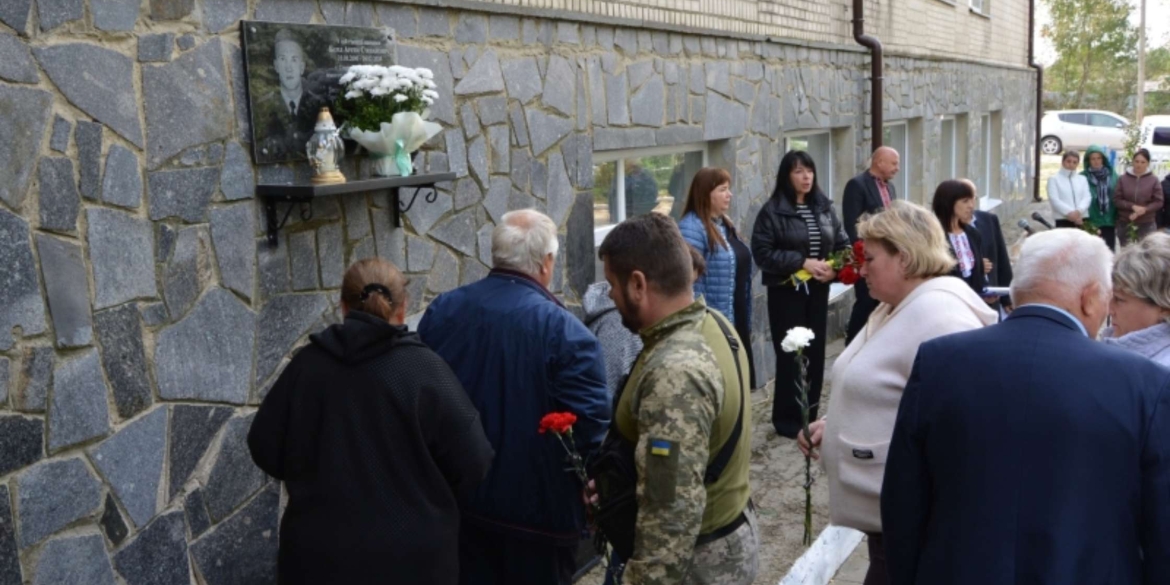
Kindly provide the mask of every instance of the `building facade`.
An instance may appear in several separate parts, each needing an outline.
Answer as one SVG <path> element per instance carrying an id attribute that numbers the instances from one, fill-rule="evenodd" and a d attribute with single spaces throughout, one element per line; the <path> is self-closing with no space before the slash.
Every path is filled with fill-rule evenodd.
<path id="1" fill-rule="evenodd" d="M 844 0 L 542 0 L 371 2 L 327 0 L 5 0 L 0 6 L 0 157 L 0 461 L 0 585 L 65 582 L 67 576 L 95 584 L 164 582 L 221 585 L 273 582 L 281 490 L 250 462 L 245 438 L 256 407 L 294 349 L 312 332 L 338 320 L 338 289 L 347 263 L 377 253 L 410 274 L 413 321 L 433 296 L 488 274 L 491 228 L 507 210 L 535 206 L 561 225 L 562 250 L 552 288 L 573 308 L 598 275 L 595 246 L 647 184 L 656 210 L 676 214 L 693 171 L 706 164 L 733 173 L 733 219 L 745 234 L 774 186 L 779 159 L 788 148 L 807 148 L 818 161 L 821 185 L 839 202 L 846 179 L 863 169 L 869 149 L 869 55 L 851 40 L 851 2 Z M 432 111 L 445 130 L 423 148 L 425 169 L 456 173 L 430 201 L 420 195 L 396 229 L 386 195 L 331 198 L 314 203 L 311 216 L 293 212 L 275 247 L 264 238 L 265 212 L 253 194 L 257 184 L 308 180 L 307 166 L 253 164 L 240 37 L 241 19 L 393 28 L 398 63 L 432 68 L 442 97 Z M 963 175 L 974 179 L 987 205 L 1015 211 L 1028 199 L 1036 75 L 1026 68 L 1026 0 L 866 0 L 867 30 L 886 43 L 883 140 L 904 156 L 899 194 L 925 204 L 939 180 Z M 752 350 L 767 379 L 775 368 L 763 293 L 757 279 Z M 367 171 L 352 159 L 345 168 L 351 179 Z"/>

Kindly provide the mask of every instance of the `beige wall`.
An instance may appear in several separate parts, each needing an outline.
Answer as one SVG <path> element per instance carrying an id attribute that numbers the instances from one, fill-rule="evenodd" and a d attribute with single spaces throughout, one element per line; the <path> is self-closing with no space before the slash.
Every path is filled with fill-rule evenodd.
<path id="1" fill-rule="evenodd" d="M 473 0 L 469 3 L 497 4 L 518 9 L 549 9 L 580 13 L 596 17 L 616 18 L 668 25 L 841 44 L 853 44 L 851 25 L 851 0 Z M 990 16 L 977 15 L 968 8 L 968 0 L 889 0 L 881 2 L 866 0 L 867 32 L 876 33 L 891 53 L 979 60 L 1021 66 L 1026 66 L 1027 18 L 1028 0 L 984 0 Z"/>

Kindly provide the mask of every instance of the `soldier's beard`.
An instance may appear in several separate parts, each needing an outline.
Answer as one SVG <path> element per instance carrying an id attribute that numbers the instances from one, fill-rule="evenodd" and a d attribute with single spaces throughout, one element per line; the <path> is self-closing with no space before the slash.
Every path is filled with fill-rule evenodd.
<path id="1" fill-rule="evenodd" d="M 621 291 L 622 305 L 619 309 L 619 313 L 621 316 L 623 326 L 633 333 L 638 334 L 642 327 L 635 313 L 635 309 L 626 288 L 622 287 Z"/>

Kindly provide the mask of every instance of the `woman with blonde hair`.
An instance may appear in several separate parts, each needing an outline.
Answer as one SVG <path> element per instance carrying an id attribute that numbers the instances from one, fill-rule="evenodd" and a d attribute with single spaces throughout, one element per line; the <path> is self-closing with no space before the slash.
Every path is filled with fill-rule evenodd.
<path id="1" fill-rule="evenodd" d="M 344 322 L 312 336 L 310 344 L 296 353 L 262 403 L 249 432 L 248 442 L 254 462 L 267 474 L 284 482 L 289 496 L 279 535 L 278 581 L 289 584 L 402 582 L 456 585 L 459 575 L 458 559 L 460 515 L 455 496 L 484 479 L 494 455 L 473 405 L 447 364 L 403 325 L 408 303 L 405 278 L 393 264 L 374 257 L 357 262 L 347 270 L 342 283 L 341 302 Z"/>
<path id="2" fill-rule="evenodd" d="M 1170 367 L 1170 235 L 1159 232 L 1150 235 L 1135 244 L 1122 249 L 1115 259 L 1113 269 L 1113 296 L 1110 308 L 1112 326 L 1105 330 L 1102 337 L 1104 342 L 1139 353 L 1164 366 Z"/>
<path id="3" fill-rule="evenodd" d="M 732 200 L 731 177 L 727 170 L 714 167 L 700 169 L 693 178 L 679 225 L 680 231 L 684 238 L 703 258 L 707 267 L 707 272 L 694 283 L 694 293 L 696 297 L 702 296 L 708 306 L 723 313 L 733 324 L 743 343 L 750 345 L 753 264 L 749 247 L 741 239 L 728 215 Z M 754 379 L 754 367 L 749 350 L 749 381 Z"/>
<path id="4" fill-rule="evenodd" d="M 902 393 L 909 378 L 918 347 L 932 338 L 994 324 L 998 317 L 966 283 L 950 275 L 955 263 L 942 225 L 932 212 L 913 203 L 897 200 L 885 211 L 862 219 L 857 230 L 864 243 L 864 262 L 861 273 L 878 303 L 867 324 L 836 361 L 832 371 L 833 388 L 827 417 L 810 425 L 811 437 L 799 436 L 801 451 L 820 448 L 819 454 L 828 477 L 831 523 L 867 532 L 871 563 L 865 585 L 888 584 L 881 533 L 880 495 L 885 462 Z"/>

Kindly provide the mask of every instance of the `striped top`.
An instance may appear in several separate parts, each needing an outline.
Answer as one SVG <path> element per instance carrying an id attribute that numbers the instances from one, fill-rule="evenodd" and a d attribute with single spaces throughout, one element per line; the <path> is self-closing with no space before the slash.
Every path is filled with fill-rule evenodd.
<path id="1" fill-rule="evenodd" d="M 798 214 L 804 221 L 807 227 L 809 238 L 809 257 L 818 259 L 822 258 L 821 249 L 821 229 L 815 214 L 808 205 L 798 204 L 796 208 Z"/>

